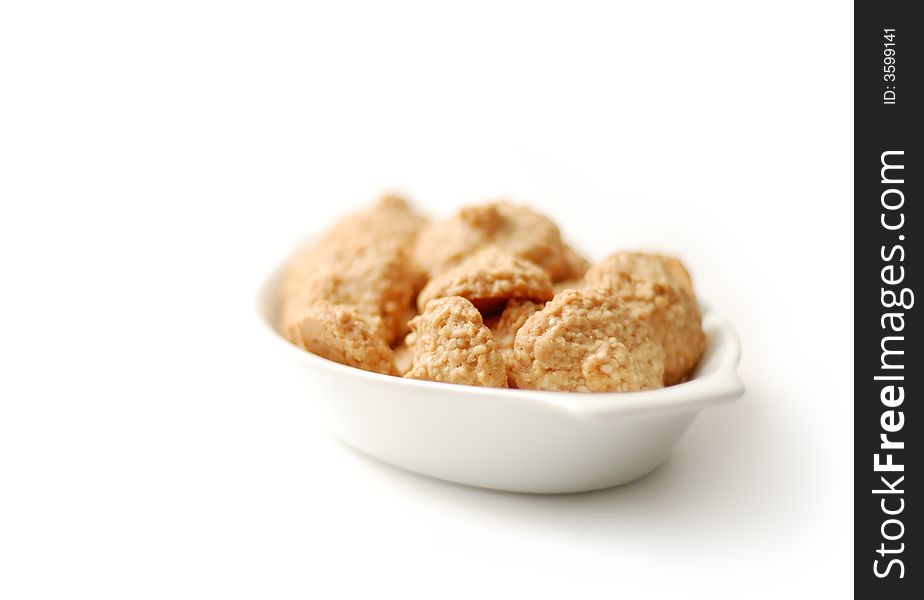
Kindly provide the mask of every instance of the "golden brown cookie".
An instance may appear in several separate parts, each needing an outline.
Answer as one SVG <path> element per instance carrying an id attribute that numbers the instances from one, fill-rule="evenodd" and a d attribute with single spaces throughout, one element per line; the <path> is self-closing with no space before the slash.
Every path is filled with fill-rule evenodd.
<path id="1" fill-rule="evenodd" d="M 527 300 L 512 299 L 507 302 L 503 311 L 498 315 L 489 319 L 485 319 L 485 324 L 491 329 L 499 352 L 504 360 L 509 387 L 517 387 L 513 374 L 514 340 L 517 332 L 530 316 L 542 308 L 545 303 L 538 303 Z"/>
<path id="2" fill-rule="evenodd" d="M 292 342 L 302 348 L 330 360 L 361 369 L 392 375 L 398 374 L 394 362 L 394 353 L 384 340 L 381 318 L 364 314 L 350 307 L 334 305 L 328 302 L 320 301 L 306 306 L 302 310 L 298 318 L 294 318 L 283 333 Z"/>
<path id="3" fill-rule="evenodd" d="M 349 241 L 384 238 L 411 243 L 426 223 L 425 218 L 413 212 L 406 200 L 395 195 L 386 195 L 367 208 L 347 215 L 332 226 L 320 240 L 320 245 L 325 246 L 330 244 L 337 248 L 344 241 Z"/>
<path id="4" fill-rule="evenodd" d="M 460 263 L 484 246 L 494 245 L 517 257 L 529 260 L 544 269 L 553 281 L 579 276 L 583 260 L 562 242 L 559 230 L 552 221 L 524 206 L 502 201 L 465 208 L 449 219 L 432 223 L 422 229 L 417 239 L 415 256 L 423 268 L 433 277 Z"/>
<path id="5" fill-rule="evenodd" d="M 425 281 L 423 273 L 412 259 L 414 239 L 426 220 L 412 212 L 406 201 L 394 196 L 385 196 L 369 207 L 342 218 L 317 240 L 290 260 L 281 289 L 281 323 L 284 328 L 308 305 L 322 299 L 336 304 L 353 306 L 362 312 L 382 317 L 387 341 L 392 343 L 404 335 L 409 311 L 413 310 L 414 297 Z"/>
<path id="6" fill-rule="evenodd" d="M 659 255 L 621 252 L 611 255 L 590 269 L 586 275 L 587 285 L 606 290 L 623 301 L 637 318 L 648 323 L 665 352 L 664 363 L 665 385 L 671 385 L 682 381 L 691 374 L 705 351 L 705 337 L 701 324 L 701 318 L 689 275 L 679 260 Z"/>
<path id="7" fill-rule="evenodd" d="M 518 258 L 494 246 L 489 246 L 480 250 L 464 261 L 430 280 L 420 293 L 417 300 L 418 307 L 422 309 L 430 299 L 451 296 L 460 296 L 466 298 L 480 310 L 486 312 L 496 309 L 507 299 L 516 298 L 547 302 L 553 295 L 552 284 L 546 272 L 528 260 Z"/>
<path id="8" fill-rule="evenodd" d="M 393 343 L 405 333 L 408 314 L 421 281 L 421 273 L 409 255 L 410 247 L 402 241 L 388 238 L 370 239 L 360 242 L 354 238 L 355 243 L 341 241 L 338 248 L 325 248 L 313 247 L 295 257 L 291 263 L 281 291 L 282 326 L 287 327 L 293 318 L 298 318 L 304 307 L 321 300 L 334 304 L 351 306 L 364 313 L 382 318 L 386 342 Z"/>
<path id="9" fill-rule="evenodd" d="M 410 321 L 411 332 L 407 337 L 406 342 L 413 352 L 413 366 L 404 376 L 409 378 L 460 384 L 494 387 L 507 387 L 507 379 L 503 360 L 496 349 L 496 344 L 490 331 L 483 323 L 480 312 L 466 299 L 456 296 L 433 299 L 427 304 L 423 313 Z"/>
<path id="10" fill-rule="evenodd" d="M 622 392 L 658 388 L 663 383 L 663 350 L 655 340 L 649 325 L 635 318 L 624 304 L 613 296 L 598 290 L 566 290 L 554 298 L 541 310 L 530 316 L 516 334 L 514 349 L 514 377 L 518 387 L 526 389 L 590 392 Z"/>
<path id="11" fill-rule="evenodd" d="M 553 290 L 556 295 L 567 289 L 582 289 L 586 287 L 586 283 L 582 276 L 578 278 L 567 279 L 553 284 Z"/>
<path id="12" fill-rule="evenodd" d="M 620 251 L 609 255 L 593 266 L 586 272 L 585 279 L 589 287 L 606 287 L 608 281 L 618 278 L 622 274 L 629 275 L 634 279 L 655 282 L 663 282 L 685 288 L 692 293 L 693 289 L 691 278 L 681 261 L 673 257 L 653 253 L 631 252 Z"/>

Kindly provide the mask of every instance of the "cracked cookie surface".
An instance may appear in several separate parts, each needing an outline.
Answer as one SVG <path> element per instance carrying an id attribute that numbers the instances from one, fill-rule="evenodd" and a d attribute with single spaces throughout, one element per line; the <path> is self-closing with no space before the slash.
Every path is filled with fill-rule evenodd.
<path id="1" fill-rule="evenodd" d="M 419 309 L 423 307 L 432 299 L 441 297 L 458 296 L 466 298 L 481 311 L 490 311 L 500 306 L 505 300 L 513 298 L 541 301 L 549 300 L 553 295 L 552 284 L 546 272 L 530 261 L 516 257 L 494 246 L 489 246 L 477 252 L 457 265 L 430 280 L 420 293 L 417 300 Z"/>
<path id="2" fill-rule="evenodd" d="M 413 364 L 404 377 L 449 383 L 494 387 L 507 387 L 507 378 L 503 360 L 498 352 L 491 331 L 484 325 L 480 312 L 466 299 L 456 296 L 433 299 L 426 306 L 423 312 L 409 322 L 411 331 L 405 339 L 413 354 Z"/>
<path id="3" fill-rule="evenodd" d="M 518 388 L 586 392 L 622 392 L 657 388 L 663 385 L 663 350 L 655 340 L 649 325 L 635 318 L 624 304 L 612 295 L 600 290 L 565 290 L 528 318 L 515 337 L 513 374 Z"/>

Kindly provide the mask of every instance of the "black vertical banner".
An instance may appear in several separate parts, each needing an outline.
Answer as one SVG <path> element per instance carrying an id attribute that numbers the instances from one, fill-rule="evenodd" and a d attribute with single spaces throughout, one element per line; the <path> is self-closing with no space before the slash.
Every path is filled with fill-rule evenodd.
<path id="1" fill-rule="evenodd" d="M 919 205 L 924 202 L 922 136 L 924 99 L 921 95 L 923 22 L 914 16 L 920 13 L 920 3 L 866 0 L 855 3 L 854 59 L 855 143 L 854 153 L 855 277 L 855 585 L 857 598 L 919 598 L 924 585 L 921 516 L 924 512 L 924 471 L 920 454 L 924 439 L 924 362 L 921 354 L 923 313 L 916 303 L 924 301 L 921 285 L 924 260 L 919 245 L 924 225 Z"/>

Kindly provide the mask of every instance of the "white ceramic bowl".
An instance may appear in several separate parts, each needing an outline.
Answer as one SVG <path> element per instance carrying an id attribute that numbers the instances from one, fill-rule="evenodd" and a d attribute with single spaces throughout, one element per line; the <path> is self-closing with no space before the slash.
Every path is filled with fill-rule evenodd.
<path id="1" fill-rule="evenodd" d="M 349 367 L 301 350 L 284 339 L 277 330 L 277 290 L 280 277 L 279 272 L 265 284 L 259 295 L 258 312 L 269 342 L 304 372 L 305 399 L 323 403 L 332 434 L 356 449 L 387 462 L 425 475 L 469 485 L 517 492 L 562 493 L 601 489 L 625 483 L 647 474 L 663 462 L 701 409 L 741 397 L 744 389 L 735 372 L 739 357 L 739 344 L 733 330 L 717 314 L 704 309 L 703 326 L 707 336 L 707 350 L 692 381 L 656 390 L 626 393 L 571 393 L 477 387 L 404 379 Z"/>

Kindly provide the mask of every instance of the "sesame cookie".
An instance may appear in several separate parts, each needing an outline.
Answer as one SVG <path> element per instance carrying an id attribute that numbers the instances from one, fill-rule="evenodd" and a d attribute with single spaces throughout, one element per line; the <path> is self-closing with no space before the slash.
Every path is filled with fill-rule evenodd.
<path id="1" fill-rule="evenodd" d="M 692 294 L 693 288 L 691 278 L 681 261 L 673 257 L 652 253 L 630 252 L 616 252 L 606 257 L 589 269 L 585 275 L 588 286 L 595 287 L 606 286 L 608 281 L 618 278 L 620 274 L 626 274 L 637 280 L 668 283 L 689 290 Z"/>
<path id="2" fill-rule="evenodd" d="M 543 308 L 528 318 L 515 337 L 513 374 L 518 388 L 563 391 L 598 392 L 619 392 L 659 388 L 663 381 L 663 350 L 655 340 L 649 325 L 635 318 L 621 301 L 603 291 L 589 290 L 567 290 L 558 295 Z"/>
<path id="3" fill-rule="evenodd" d="M 494 245 L 517 257 L 529 260 L 544 269 L 553 281 L 579 276 L 583 260 L 562 242 L 558 227 L 550 220 L 526 207 L 505 202 L 496 202 L 464 208 L 450 219 L 432 223 L 422 229 L 417 239 L 415 257 L 432 278 L 463 261 L 483 246 Z"/>
<path id="4" fill-rule="evenodd" d="M 377 239 L 384 238 L 412 243 L 419 232 L 427 222 L 425 218 L 413 212 L 406 200 L 395 195 L 385 195 L 369 207 L 345 216 L 330 228 L 320 241 L 320 245 L 325 246 L 329 244 L 337 247 L 345 242 L 349 243 L 358 239 Z"/>
<path id="5" fill-rule="evenodd" d="M 385 341 L 382 331 L 382 323 L 379 317 L 364 314 L 351 307 L 334 305 L 324 300 L 305 306 L 284 330 L 285 337 L 300 347 L 330 360 L 361 369 L 392 375 L 397 374 L 394 362 L 394 353 Z"/>
<path id="6" fill-rule="evenodd" d="M 406 322 L 413 308 L 413 299 L 425 281 L 425 276 L 412 257 L 414 239 L 426 220 L 415 214 L 403 199 L 386 195 L 370 207 L 343 217 L 316 241 L 290 260 L 281 289 L 282 327 L 287 326 L 309 304 L 323 299 L 335 304 L 354 306 L 362 312 L 382 317 L 387 341 L 391 344 L 406 333 Z"/>
<path id="7" fill-rule="evenodd" d="M 342 243 L 339 248 L 311 249 L 294 258 L 282 287 L 282 323 L 284 328 L 294 318 L 298 317 L 303 307 L 321 300 L 334 304 L 352 306 L 364 313 L 382 318 L 386 342 L 392 343 L 405 333 L 408 314 L 421 281 L 421 273 L 409 256 L 410 246 L 399 240 L 383 238 L 358 243 Z"/>
<path id="8" fill-rule="evenodd" d="M 527 300 L 512 299 L 507 302 L 505 308 L 498 316 L 485 320 L 485 324 L 491 329 L 499 352 L 504 360 L 509 387 L 517 387 L 513 376 L 514 354 L 514 343 L 516 334 L 529 317 L 543 307 L 545 303 L 538 303 Z"/>
<path id="9" fill-rule="evenodd" d="M 704 353 L 706 340 L 701 324 L 701 318 L 689 275 L 679 260 L 657 255 L 633 253 L 617 253 L 608 257 L 590 269 L 586 275 L 587 285 L 600 289 L 604 289 L 624 302 L 636 317 L 648 323 L 665 352 L 664 382 L 667 386 L 684 381 L 696 366 Z"/>
<path id="10" fill-rule="evenodd" d="M 458 296 L 433 299 L 426 306 L 424 312 L 411 320 L 409 324 L 411 331 L 405 340 L 413 352 L 413 366 L 403 377 L 451 383 L 495 387 L 507 387 L 507 378 L 503 360 L 498 352 L 491 332 L 483 323 L 480 312 L 467 300 Z"/>
<path id="11" fill-rule="evenodd" d="M 506 299 L 517 298 L 540 301 L 548 301 L 553 295 L 552 284 L 546 272 L 528 260 L 517 258 L 494 246 L 489 246 L 482 249 L 457 265 L 430 280 L 420 293 L 417 300 L 418 307 L 422 309 L 433 298 L 452 296 L 460 296 L 466 298 L 480 310 L 486 312 L 498 308 Z"/>

